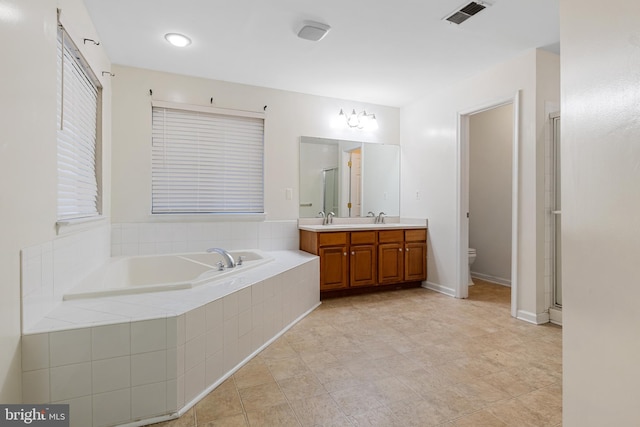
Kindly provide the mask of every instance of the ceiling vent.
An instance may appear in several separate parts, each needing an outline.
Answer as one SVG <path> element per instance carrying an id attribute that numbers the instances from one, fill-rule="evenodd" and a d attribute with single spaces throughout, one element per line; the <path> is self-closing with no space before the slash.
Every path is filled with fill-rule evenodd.
<path id="1" fill-rule="evenodd" d="M 298 37 L 306 40 L 313 41 L 318 41 L 322 39 L 328 32 L 331 28 L 330 26 L 325 24 L 313 21 L 305 21 L 302 28 L 298 31 Z"/>
<path id="2" fill-rule="evenodd" d="M 445 20 L 459 25 L 464 22 L 471 17 L 475 15 L 486 8 L 486 6 L 482 4 L 475 2 L 471 2 L 457 11 L 456 11 L 444 19 Z"/>

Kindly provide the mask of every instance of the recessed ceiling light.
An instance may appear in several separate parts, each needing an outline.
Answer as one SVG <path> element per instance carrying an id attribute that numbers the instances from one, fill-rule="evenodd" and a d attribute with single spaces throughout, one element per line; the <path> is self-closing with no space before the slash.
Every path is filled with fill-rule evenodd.
<path id="1" fill-rule="evenodd" d="M 171 44 L 178 47 L 185 47 L 191 44 L 191 39 L 187 37 L 184 35 L 177 33 L 168 33 L 163 37 Z"/>

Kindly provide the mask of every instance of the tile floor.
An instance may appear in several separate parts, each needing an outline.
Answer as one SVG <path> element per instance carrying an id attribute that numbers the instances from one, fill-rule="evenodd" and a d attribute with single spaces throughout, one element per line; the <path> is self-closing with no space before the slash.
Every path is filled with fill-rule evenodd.
<path id="1" fill-rule="evenodd" d="M 443 427 L 512 426 L 523 427 L 561 426 L 562 402 L 561 328 L 551 325 L 535 326 L 509 317 L 510 289 L 477 280 L 467 300 L 454 299 L 422 288 L 327 300 L 317 309 L 256 357 L 179 419 L 153 426 L 157 427 L 281 426 L 433 426 Z"/>

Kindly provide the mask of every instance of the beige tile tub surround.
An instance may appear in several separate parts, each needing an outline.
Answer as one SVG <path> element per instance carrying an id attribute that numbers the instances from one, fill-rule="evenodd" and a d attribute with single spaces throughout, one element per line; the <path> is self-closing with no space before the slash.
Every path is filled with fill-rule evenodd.
<path id="1" fill-rule="evenodd" d="M 513 319 L 509 316 L 510 289 L 478 280 L 467 300 L 454 299 L 425 289 L 414 289 L 327 300 L 316 310 L 282 336 L 197 404 L 195 408 L 180 418 L 154 427 L 270 426 L 348 426 L 527 427 L 560 426 L 562 414 L 561 361 L 561 328 L 551 325 L 536 326 Z"/>
<path id="2" fill-rule="evenodd" d="M 213 284 L 199 288 L 143 295 L 135 300 L 143 312 L 146 304 L 162 306 L 163 315 L 157 318 L 139 319 L 134 314 L 116 313 L 123 321 L 107 324 L 83 324 L 80 320 L 71 328 L 23 335 L 23 401 L 31 403 L 70 403 L 72 427 L 99 427 L 135 423 L 141 425 L 188 409 L 272 339 L 276 337 L 319 304 L 318 275 L 318 258 L 296 251 L 283 251 L 272 263 L 249 271 L 243 276 L 218 284 L 236 290 L 221 298 L 211 300 L 206 298 Z M 117 312 L 128 297 L 114 297 L 66 304 L 71 311 L 79 303 L 100 310 L 107 306 Z"/>

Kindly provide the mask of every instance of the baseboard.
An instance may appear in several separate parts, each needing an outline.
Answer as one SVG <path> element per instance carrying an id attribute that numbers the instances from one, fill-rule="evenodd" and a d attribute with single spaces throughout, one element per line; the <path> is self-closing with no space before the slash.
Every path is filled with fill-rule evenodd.
<path id="1" fill-rule="evenodd" d="M 493 276 L 475 272 L 471 271 L 471 277 L 480 279 L 486 281 L 504 286 L 511 287 L 511 281 L 510 279 L 506 279 Z"/>
<path id="2" fill-rule="evenodd" d="M 549 310 L 550 322 L 557 325 L 562 326 L 562 310 L 560 309 L 554 308 L 550 308 Z"/>
<path id="3" fill-rule="evenodd" d="M 443 286 L 432 282 L 426 281 L 427 282 L 423 282 L 422 287 L 437 292 L 447 295 L 447 296 L 456 297 L 456 293 L 455 289 Z"/>
<path id="4" fill-rule="evenodd" d="M 518 310 L 516 318 L 533 324 L 539 325 L 542 324 L 549 323 L 550 320 L 548 312 L 536 314 L 522 310 Z"/>

